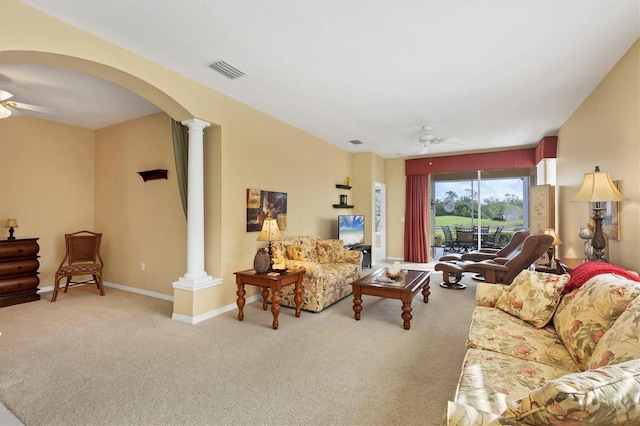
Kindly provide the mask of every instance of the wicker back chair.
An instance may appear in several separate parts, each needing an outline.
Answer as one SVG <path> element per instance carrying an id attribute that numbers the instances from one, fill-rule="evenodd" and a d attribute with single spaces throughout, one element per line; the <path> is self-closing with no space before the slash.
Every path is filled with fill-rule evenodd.
<path id="1" fill-rule="evenodd" d="M 62 278 L 66 278 L 66 282 L 63 293 L 67 293 L 69 287 L 74 285 L 91 283 L 95 283 L 101 296 L 105 295 L 102 279 L 103 262 L 100 253 L 101 238 L 102 234 L 89 231 L 81 231 L 71 234 L 65 234 L 65 239 L 66 253 L 55 275 L 54 289 L 51 302 L 55 302 L 58 295 L 59 283 Z M 80 281 L 72 281 L 73 276 L 91 276 L 91 278 Z"/>

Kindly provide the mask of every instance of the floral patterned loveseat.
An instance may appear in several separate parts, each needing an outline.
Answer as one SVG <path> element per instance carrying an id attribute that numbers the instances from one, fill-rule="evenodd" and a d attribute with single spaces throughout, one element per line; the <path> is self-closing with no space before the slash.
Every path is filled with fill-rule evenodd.
<path id="1" fill-rule="evenodd" d="M 361 267 L 363 255 L 360 251 L 345 250 L 342 240 L 333 239 L 323 240 L 319 237 L 307 236 L 298 236 L 296 237 L 287 237 L 280 241 L 272 243 L 274 268 L 291 269 L 304 268 L 305 272 L 302 287 L 302 309 L 314 312 L 318 312 L 352 293 L 351 283 L 359 279 L 362 271 Z M 295 307 L 293 286 L 287 286 L 282 289 L 282 296 L 281 305 Z"/>
<path id="2" fill-rule="evenodd" d="M 608 272 L 595 274 L 582 282 L 575 282 L 573 273 L 582 267 L 597 262 L 588 262 L 575 269 L 571 275 L 555 275 L 525 270 L 508 286 L 484 283 L 477 284 L 476 303 L 467 343 L 468 347 L 454 400 L 449 402 L 442 424 L 459 426 L 470 425 L 640 425 L 640 286 L 639 277 L 628 271 L 620 275 Z"/>

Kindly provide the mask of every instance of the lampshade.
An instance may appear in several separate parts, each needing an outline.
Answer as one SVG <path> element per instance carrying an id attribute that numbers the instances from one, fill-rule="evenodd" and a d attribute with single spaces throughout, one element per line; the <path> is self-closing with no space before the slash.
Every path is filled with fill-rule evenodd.
<path id="1" fill-rule="evenodd" d="M 548 228 L 546 230 L 545 228 L 544 234 L 551 235 L 554 239 L 552 243 L 553 246 L 558 245 L 562 245 L 563 243 L 558 236 L 554 228 Z"/>
<path id="2" fill-rule="evenodd" d="M 15 219 L 7 219 L 5 224 L 5 228 L 17 228 L 18 226 L 17 220 Z"/>
<path id="3" fill-rule="evenodd" d="M 578 193 L 572 200 L 574 202 L 597 202 L 620 201 L 629 200 L 625 196 L 620 193 L 613 183 L 609 172 L 600 172 L 597 166 L 595 173 L 585 173 L 582 186 Z"/>
<path id="4" fill-rule="evenodd" d="M 276 219 L 268 218 L 270 219 L 265 219 L 259 236 L 256 241 L 277 241 L 282 240 L 282 236 L 279 229 Z"/>

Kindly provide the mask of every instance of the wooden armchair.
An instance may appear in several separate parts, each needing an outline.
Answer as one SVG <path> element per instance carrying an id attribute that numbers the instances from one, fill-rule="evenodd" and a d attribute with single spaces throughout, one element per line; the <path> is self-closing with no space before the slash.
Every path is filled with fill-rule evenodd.
<path id="1" fill-rule="evenodd" d="M 54 289 L 51 302 L 55 302 L 57 298 L 59 287 L 59 283 L 62 278 L 66 278 L 64 293 L 67 293 L 69 287 L 74 285 L 90 283 L 95 283 L 101 296 L 105 295 L 102 279 L 103 262 L 100 253 L 101 238 L 102 234 L 89 231 L 81 231 L 71 234 L 65 234 L 66 253 L 55 275 Z M 75 276 L 90 276 L 93 278 L 80 281 L 74 281 L 70 280 Z"/>

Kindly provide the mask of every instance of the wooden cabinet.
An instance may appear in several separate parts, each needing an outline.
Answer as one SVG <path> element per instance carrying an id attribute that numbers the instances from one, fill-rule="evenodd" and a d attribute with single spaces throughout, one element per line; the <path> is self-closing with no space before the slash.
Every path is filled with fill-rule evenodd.
<path id="1" fill-rule="evenodd" d="M 25 238 L 27 239 L 4 240 L 0 240 L 0 307 L 2 307 L 39 300 L 40 296 L 38 292 L 39 279 L 38 274 L 39 263 L 38 258 L 39 246 L 37 242 L 38 238 Z"/>

